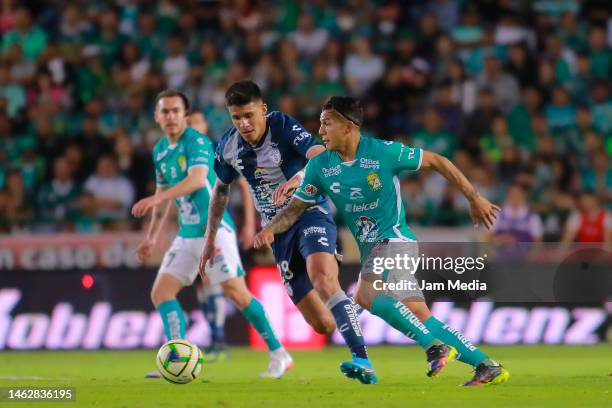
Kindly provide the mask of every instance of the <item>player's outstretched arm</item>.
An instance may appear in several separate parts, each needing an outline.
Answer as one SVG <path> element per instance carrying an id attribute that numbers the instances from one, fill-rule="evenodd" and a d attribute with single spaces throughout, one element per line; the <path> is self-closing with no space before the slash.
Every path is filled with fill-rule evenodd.
<path id="1" fill-rule="evenodd" d="M 423 156 L 421 166 L 422 169 L 432 168 L 438 172 L 443 176 L 451 183 L 460 189 L 469 202 L 471 211 L 472 218 L 475 228 L 481 222 L 485 225 L 487 229 L 491 229 L 496 218 L 496 212 L 501 210 L 498 206 L 494 205 L 485 198 L 481 196 L 461 171 L 448 159 L 434 152 L 423 150 Z"/>
<path id="2" fill-rule="evenodd" d="M 287 231 L 299 218 L 308 206 L 308 203 L 294 197 L 290 202 L 286 208 L 279 212 L 275 216 L 266 227 L 255 236 L 254 248 L 260 248 L 267 245 L 269 248 L 274 240 L 274 235 Z"/>
<path id="3" fill-rule="evenodd" d="M 137 202 L 132 208 L 132 214 L 137 217 L 142 217 L 152 208 L 166 201 L 190 194 L 199 189 L 204 187 L 205 185 L 208 173 L 208 167 L 204 166 L 197 166 L 189 169 L 188 175 L 179 183 L 172 187 L 165 190 L 159 194 L 147 197 Z"/>
<path id="4" fill-rule="evenodd" d="M 217 179 L 211 195 L 208 212 L 208 217 L 205 235 L 204 246 L 200 260 L 199 271 L 202 278 L 205 279 L 205 270 L 206 264 L 209 260 L 212 265 L 215 252 L 215 248 L 214 243 L 218 228 L 229 200 L 230 189 L 230 185 L 224 183 Z"/>

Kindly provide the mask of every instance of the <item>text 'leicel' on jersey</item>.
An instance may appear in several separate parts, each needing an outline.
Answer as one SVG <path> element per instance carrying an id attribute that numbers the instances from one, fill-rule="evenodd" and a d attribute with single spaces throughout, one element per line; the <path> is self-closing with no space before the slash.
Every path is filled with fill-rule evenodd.
<path id="1" fill-rule="evenodd" d="M 197 190 L 190 194 L 179 197 L 175 200 L 179 216 L 179 229 L 178 236 L 185 238 L 196 238 L 203 237 L 207 223 L 208 209 L 212 188 L 216 180 L 215 172 L 209 167 L 213 159 L 214 151 L 212 143 L 208 138 L 191 128 L 187 128 L 175 144 L 170 144 L 167 137 L 163 137 L 154 145 L 153 154 L 157 185 L 163 187 L 173 187 L 187 177 L 190 168 L 201 166 L 208 167 L 207 179 L 205 187 Z M 221 225 L 227 228 L 234 229 L 234 225 L 228 212 L 225 211 Z"/>
<path id="2" fill-rule="evenodd" d="M 281 207 L 277 207 L 272 200 L 273 193 L 277 187 L 288 180 L 304 167 L 308 161 L 306 154 L 309 149 L 318 144 L 310 133 L 295 119 L 281 112 L 275 111 L 267 115 L 267 125 L 264 135 L 256 146 L 252 146 L 241 137 L 237 129 L 233 127 L 226 131 L 216 149 L 214 169 L 221 181 L 227 185 L 240 175 L 244 176 L 248 183 L 255 202 L 255 206 L 262 218 L 262 224 L 265 225 L 275 216 L 277 211 L 285 207 L 290 202 L 289 198 Z M 327 209 L 326 200 L 320 195 L 312 200 L 314 205 L 320 205 Z"/>
<path id="3" fill-rule="evenodd" d="M 402 203 L 398 173 L 407 170 L 415 171 L 419 169 L 422 161 L 422 149 L 406 146 L 398 142 L 386 141 L 361 136 L 355 160 L 344 163 L 336 151 L 325 151 L 310 160 L 307 166 L 304 180 L 293 196 L 310 204 L 318 194 L 325 194 L 330 198 L 358 243 L 362 260 L 365 259 L 376 243 L 384 239 L 417 240 L 407 224 L 404 207 Z"/>

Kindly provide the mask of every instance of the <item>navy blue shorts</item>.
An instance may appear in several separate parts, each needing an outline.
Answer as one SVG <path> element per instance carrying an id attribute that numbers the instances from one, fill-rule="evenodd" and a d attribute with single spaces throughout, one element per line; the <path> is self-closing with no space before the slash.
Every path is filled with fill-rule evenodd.
<path id="1" fill-rule="evenodd" d="M 311 253 L 321 252 L 336 253 L 337 235 L 337 228 L 331 216 L 322 212 L 316 207 L 306 211 L 290 229 L 284 233 L 276 235 L 272 247 L 276 262 L 287 292 L 294 304 L 298 303 L 313 287 L 308 275 L 306 267 L 306 259 Z"/>

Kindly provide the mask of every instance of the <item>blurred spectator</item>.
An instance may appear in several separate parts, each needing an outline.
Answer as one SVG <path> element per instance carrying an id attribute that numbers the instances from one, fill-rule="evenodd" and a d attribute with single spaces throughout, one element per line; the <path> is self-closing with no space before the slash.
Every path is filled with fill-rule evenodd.
<path id="1" fill-rule="evenodd" d="M 600 207 L 597 196 L 591 192 L 585 190 L 580 197 L 579 207 L 579 211 L 573 213 L 567 221 L 564 234 L 561 241 L 566 243 L 577 242 L 612 242 L 612 217 L 608 211 Z"/>
<path id="2" fill-rule="evenodd" d="M 412 144 L 417 147 L 436 152 L 448 158 L 452 158 L 453 156 L 456 145 L 455 137 L 450 133 L 442 128 L 442 124 L 440 116 L 434 108 L 429 108 L 424 112 L 423 119 L 423 125 L 422 129 L 416 132 L 413 137 Z"/>
<path id="3" fill-rule="evenodd" d="M 6 180 L 4 189 L 0 193 L 0 229 L 6 232 L 18 232 L 22 230 L 28 230 L 30 225 L 34 218 L 34 209 L 32 197 L 28 195 L 23 182 L 23 178 L 21 172 L 15 169 L 9 171 L 6 175 Z"/>
<path id="4" fill-rule="evenodd" d="M 527 194 L 523 186 L 515 184 L 508 188 L 506 201 L 501 211 L 498 216 L 488 240 L 491 242 L 502 243 L 527 242 L 538 242 L 542 240 L 543 236 L 543 227 L 539 215 L 531 211 L 528 206 Z"/>
<path id="5" fill-rule="evenodd" d="M 73 225 L 79 214 L 78 199 L 81 192 L 81 188 L 72 176 L 72 169 L 68 160 L 64 157 L 58 157 L 53 164 L 53 178 L 42 186 L 37 197 L 37 206 L 39 209 L 39 230 L 64 231 L 69 231 L 73 229 Z"/>
<path id="6" fill-rule="evenodd" d="M 612 77 L 612 52 L 606 44 L 606 32 L 604 28 L 599 26 L 593 26 L 590 30 L 588 38 L 588 42 L 590 51 L 591 65 L 591 72 L 596 78 L 608 80 Z"/>
<path id="7" fill-rule="evenodd" d="M 33 25 L 31 15 L 28 9 L 24 7 L 20 7 L 15 11 L 14 18 L 14 29 L 5 33 L 2 40 L 2 51 L 6 53 L 12 45 L 19 44 L 23 49 L 23 54 L 24 58 L 31 61 L 36 59 L 43 51 L 47 42 L 47 35 L 43 30 Z"/>
<path id="8" fill-rule="evenodd" d="M 125 229 L 126 225 L 122 221 L 126 220 L 130 206 L 134 201 L 134 191 L 133 187 L 127 178 L 119 174 L 118 169 L 117 161 L 115 157 L 111 155 L 102 155 L 98 160 L 95 173 L 86 180 L 84 186 L 84 192 L 91 196 L 91 200 L 86 204 L 91 207 L 98 221 L 102 222 L 112 229 Z"/>
<path id="9" fill-rule="evenodd" d="M 581 182 L 580 184 L 582 189 L 596 193 L 597 195 L 604 205 L 607 205 L 612 197 L 612 167 L 609 162 L 609 159 L 605 151 L 600 150 L 594 152 L 591 157 L 591 162 L 589 166 L 581 175 Z"/>
<path id="10" fill-rule="evenodd" d="M 503 67 L 501 61 L 497 58 L 493 56 L 488 56 L 485 61 L 484 71 L 477 77 L 477 82 L 480 88 L 490 88 L 495 96 L 497 107 L 505 113 L 508 113 L 520 100 L 520 90 L 516 79 L 511 75 L 503 71 Z"/>
<path id="11" fill-rule="evenodd" d="M 451 62 L 449 69 L 449 77 L 451 81 L 451 97 L 454 102 L 459 104 L 462 108 L 464 115 L 470 115 L 476 107 L 477 97 L 477 88 L 474 80 L 469 78 L 461 61 L 456 59 Z"/>
<path id="12" fill-rule="evenodd" d="M 384 63 L 381 57 L 372 54 L 370 40 L 363 37 L 357 37 L 352 42 L 352 50 L 347 57 L 344 67 L 344 71 L 349 92 L 353 95 L 359 97 L 363 96 L 364 94 L 375 81 L 383 75 L 384 71 Z"/>
<path id="13" fill-rule="evenodd" d="M 0 98 L 4 98 L 7 104 L 6 111 L 11 118 L 15 118 L 20 111 L 26 106 L 26 95 L 24 87 L 18 83 L 11 80 L 10 71 L 7 65 L 0 65 Z"/>
<path id="14" fill-rule="evenodd" d="M 310 58 L 314 57 L 321 51 L 328 39 L 328 32 L 322 28 L 316 28 L 313 16 L 307 13 L 304 13 L 300 15 L 298 22 L 298 30 L 290 34 L 289 37 L 295 44 L 300 54 Z"/>
<path id="15" fill-rule="evenodd" d="M 496 106 L 494 94 L 490 89 L 486 88 L 480 90 L 478 94 L 478 99 L 477 108 L 467 117 L 463 123 L 463 128 L 461 132 L 460 141 L 461 147 L 466 149 L 471 155 L 478 156 L 480 153 L 479 139 L 483 135 L 490 134 L 492 130 L 492 124 L 494 117 L 498 116 L 500 113 Z"/>

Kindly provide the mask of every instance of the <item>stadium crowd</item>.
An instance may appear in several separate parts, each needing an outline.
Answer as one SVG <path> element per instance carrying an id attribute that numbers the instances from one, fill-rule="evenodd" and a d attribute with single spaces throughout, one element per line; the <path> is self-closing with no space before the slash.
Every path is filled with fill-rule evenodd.
<path id="1" fill-rule="evenodd" d="M 262 87 L 270 110 L 281 110 L 299 119 L 311 131 L 316 134 L 321 104 L 332 94 L 349 94 L 361 98 L 365 107 L 363 133 L 430 149 L 451 158 L 486 197 L 503 205 L 510 217 L 526 217 L 532 237 L 559 240 L 567 224 L 578 225 L 570 215 L 580 205 L 591 205 L 595 214 L 612 206 L 612 16 L 604 1 L 550 0 L 452 1 L 377 1 L 371 0 L 315 1 L 192 1 L 164 0 L 154 3 L 136 0 L 59 2 L 53 1 L 24 2 L 3 0 L 0 13 L 0 232 L 97 231 L 138 229 L 140 224 L 129 216 L 130 204 L 155 190 L 150 149 L 161 135 L 153 120 L 154 96 L 167 86 L 186 92 L 195 109 L 204 113 L 209 123 L 208 136 L 217 141 L 231 122 L 224 103 L 224 91 L 232 82 L 250 77 Z M 401 183 L 411 225 L 462 225 L 470 222 L 467 201 L 436 174 L 406 174 Z"/>

